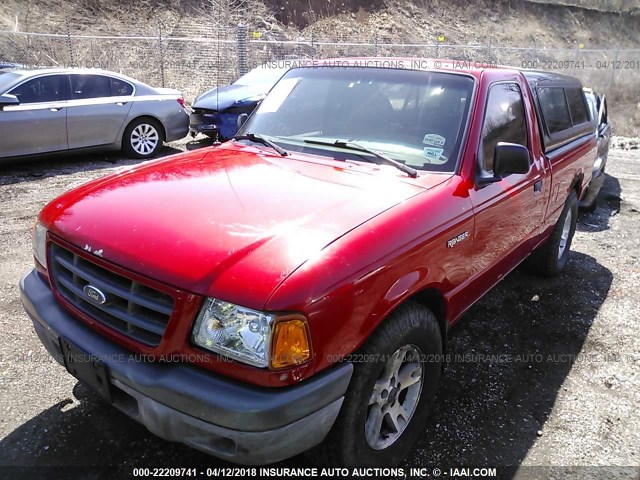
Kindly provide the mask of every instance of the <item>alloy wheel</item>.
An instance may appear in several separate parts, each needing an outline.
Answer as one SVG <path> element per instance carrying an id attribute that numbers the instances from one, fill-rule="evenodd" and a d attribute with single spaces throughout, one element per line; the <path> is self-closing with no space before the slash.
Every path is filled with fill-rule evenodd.
<path id="1" fill-rule="evenodd" d="M 560 259 L 564 253 L 568 245 L 571 228 L 572 222 L 572 212 L 570 209 L 567 211 L 567 215 L 564 222 L 560 239 L 558 251 L 558 259 Z"/>
<path id="2" fill-rule="evenodd" d="M 394 352 L 389 358 L 375 384 L 369 400 L 368 410 L 365 425 L 366 440 L 370 447 L 376 450 L 382 450 L 393 444 L 404 432 L 417 408 L 422 390 L 423 382 L 423 372 L 420 349 L 413 345 L 405 345 Z"/>
<path id="3" fill-rule="evenodd" d="M 144 124 L 137 125 L 133 130 L 131 134 L 131 146 L 135 152 L 141 155 L 148 155 L 155 150 L 159 142 L 159 135 L 157 129 L 151 125 L 143 123 Z"/>

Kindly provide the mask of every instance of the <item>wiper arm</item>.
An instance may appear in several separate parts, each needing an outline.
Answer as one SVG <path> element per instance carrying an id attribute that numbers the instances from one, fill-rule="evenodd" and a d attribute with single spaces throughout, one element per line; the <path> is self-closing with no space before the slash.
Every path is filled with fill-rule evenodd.
<path id="1" fill-rule="evenodd" d="M 245 133 L 247 134 L 236 136 L 235 135 L 234 140 L 247 140 L 267 146 L 273 149 L 282 156 L 288 156 L 289 154 L 287 151 L 272 141 L 260 135 L 252 133 Z"/>
<path id="2" fill-rule="evenodd" d="M 392 159 L 383 154 L 351 141 L 336 140 L 335 142 L 328 142 L 313 140 L 304 140 L 305 143 L 310 144 L 330 146 L 369 153 L 379 159 L 384 163 L 395 167 L 408 175 L 412 178 L 417 178 L 417 171 L 414 169 L 402 163 Z"/>

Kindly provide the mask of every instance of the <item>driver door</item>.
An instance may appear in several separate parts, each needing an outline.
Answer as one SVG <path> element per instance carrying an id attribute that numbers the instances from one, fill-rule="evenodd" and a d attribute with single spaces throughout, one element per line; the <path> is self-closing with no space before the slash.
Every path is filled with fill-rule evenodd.
<path id="1" fill-rule="evenodd" d="M 517 83 L 502 82 L 492 84 L 489 88 L 479 151 L 478 152 L 478 177 L 492 177 L 494 152 L 498 142 L 508 142 L 526 146 L 529 150 L 531 161 L 530 171 L 526 174 L 511 174 L 494 183 L 487 183 L 471 191 L 471 199 L 475 213 L 476 223 L 475 231 L 473 273 L 476 274 L 496 268 L 495 275 L 490 275 L 490 283 L 495 283 L 519 261 L 521 256 L 517 251 L 518 247 L 523 246 L 527 240 L 533 237 L 542 222 L 545 193 L 551 187 L 544 182 L 544 162 L 534 160 L 532 149 L 531 126 L 527 129 L 527 117 L 531 119 L 532 115 L 527 115 L 522 90 Z"/>
<path id="2" fill-rule="evenodd" d="M 0 112 L 0 123 L 2 130 L 2 144 L 0 148 L 0 157 L 7 157 L 29 155 L 66 150 L 68 148 L 66 119 L 69 90 L 68 75 L 61 74 L 40 76 L 27 81 L 6 92 L 17 97 L 21 104 L 5 106 Z"/>

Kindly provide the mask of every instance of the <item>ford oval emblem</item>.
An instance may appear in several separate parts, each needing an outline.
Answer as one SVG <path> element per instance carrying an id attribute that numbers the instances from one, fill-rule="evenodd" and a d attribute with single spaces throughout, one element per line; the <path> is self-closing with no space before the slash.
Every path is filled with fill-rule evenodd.
<path id="1" fill-rule="evenodd" d="M 84 294 L 94 303 L 100 305 L 106 303 L 106 296 L 102 291 L 95 287 L 89 284 L 87 284 L 83 289 Z"/>

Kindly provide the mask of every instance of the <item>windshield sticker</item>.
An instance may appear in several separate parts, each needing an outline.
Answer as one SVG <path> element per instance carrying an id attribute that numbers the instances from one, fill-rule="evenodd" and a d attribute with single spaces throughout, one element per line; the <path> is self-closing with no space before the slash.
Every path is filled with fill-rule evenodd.
<path id="1" fill-rule="evenodd" d="M 435 147 L 442 147 L 445 145 L 446 139 L 442 136 L 435 134 L 426 134 L 423 140 L 423 144 L 428 145 Z"/>
<path id="2" fill-rule="evenodd" d="M 440 160 L 440 156 L 441 157 L 444 150 L 441 148 L 425 147 L 424 150 L 424 156 L 429 160 L 436 161 Z"/>

